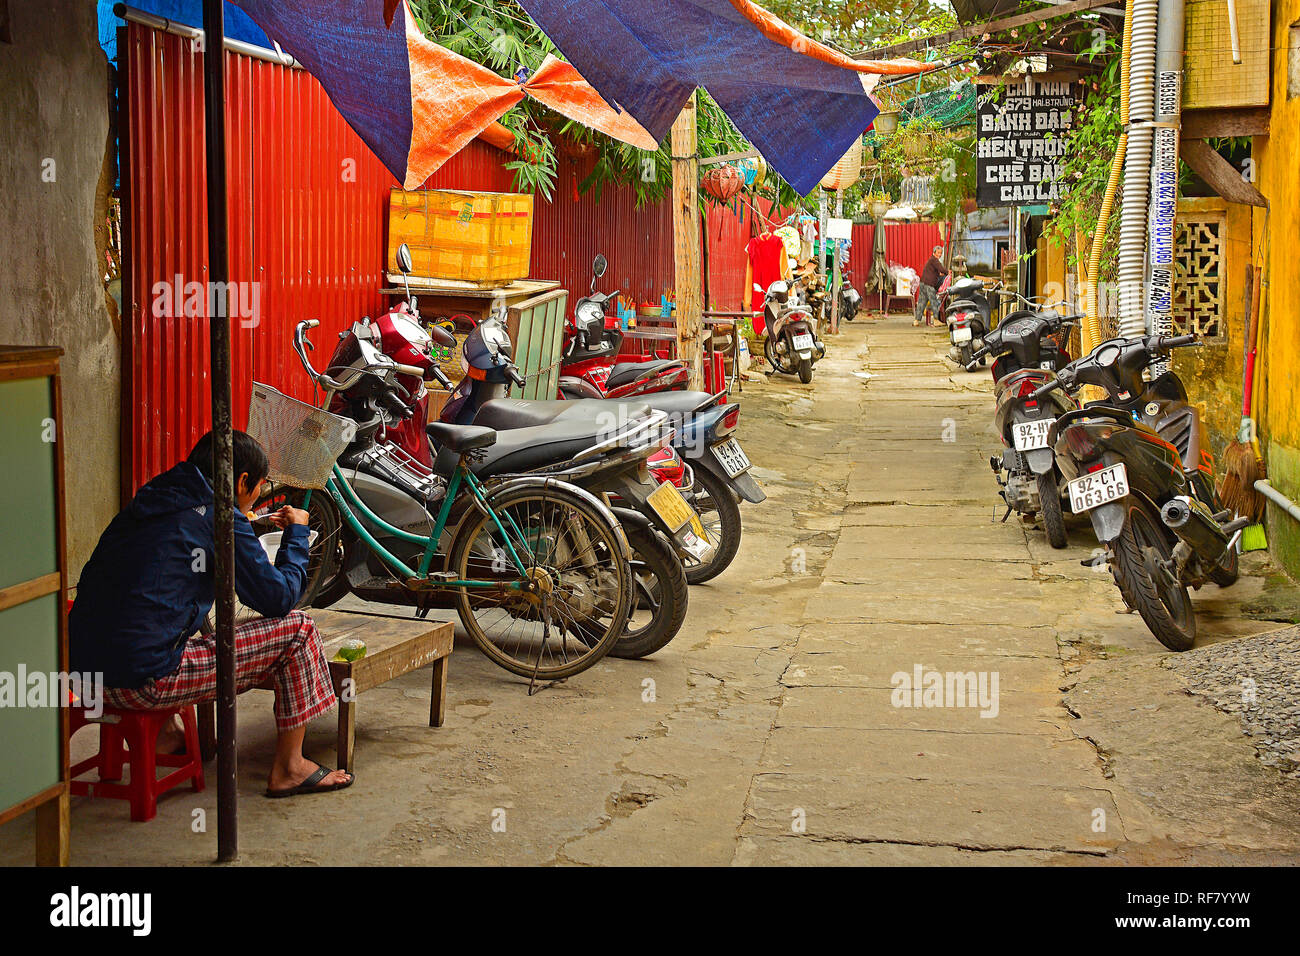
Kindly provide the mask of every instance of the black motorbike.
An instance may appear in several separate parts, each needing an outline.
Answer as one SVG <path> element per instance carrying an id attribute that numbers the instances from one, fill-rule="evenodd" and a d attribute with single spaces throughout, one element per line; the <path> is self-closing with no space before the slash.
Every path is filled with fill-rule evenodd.
<path id="1" fill-rule="evenodd" d="M 1144 374 L 1154 361 L 1166 357 L 1172 349 L 1198 345 L 1197 336 L 1148 336 L 1107 340 L 1086 356 L 1061 369 L 1054 380 L 1038 388 L 1032 396 L 1041 400 L 1058 387 L 1072 394 L 1089 384 L 1103 389 L 1107 397 L 1060 416 L 1047 435 L 1065 478 L 1072 511 L 1088 514 L 1125 603 L 1139 614 L 1158 640 L 1173 651 L 1187 650 L 1194 645 L 1197 623 L 1187 587 L 1199 589 L 1206 581 L 1229 587 L 1238 577 L 1237 539 L 1250 518 L 1236 518 L 1222 507 L 1215 490 L 1215 467 L 1204 425 L 1177 375 L 1168 370 L 1147 381 Z"/>
<path id="2" fill-rule="evenodd" d="M 974 352 L 966 370 L 974 372 L 977 362 L 993 357 L 992 373 L 995 384 L 995 422 L 1004 447 L 1002 454 L 990 457 L 990 465 L 1000 486 L 1000 493 L 1007 506 L 1003 521 L 1014 511 L 1030 519 L 1040 515 L 1049 542 L 1053 548 L 1064 548 L 1068 542 L 1061 502 L 1062 479 L 1047 437 L 1054 420 L 1078 407 L 1061 391 L 1039 398 L 1033 394 L 1071 360 L 1059 339 L 1082 315 L 1063 317 L 1051 309 L 1015 311 L 984 337 L 982 347 Z"/>
<path id="3" fill-rule="evenodd" d="M 951 353 L 953 360 L 964 366 L 970 365 L 977 350 L 982 347 L 982 340 L 991 328 L 991 305 L 982 281 L 974 277 L 962 277 L 951 283 L 946 293 L 942 307 L 945 320 L 950 335 Z M 985 360 L 979 359 L 980 365 Z"/>

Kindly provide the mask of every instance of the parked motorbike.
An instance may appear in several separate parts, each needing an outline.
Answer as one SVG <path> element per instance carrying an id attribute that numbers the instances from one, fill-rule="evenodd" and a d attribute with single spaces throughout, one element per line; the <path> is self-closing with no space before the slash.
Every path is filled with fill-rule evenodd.
<path id="1" fill-rule="evenodd" d="M 841 278 L 841 287 L 839 299 L 839 315 L 846 321 L 853 321 L 861 305 L 862 296 L 852 285 L 852 272 L 844 268 Z"/>
<path id="2" fill-rule="evenodd" d="M 951 348 L 950 353 L 953 360 L 964 366 L 970 365 L 974 355 L 982 346 L 984 337 L 991 328 L 991 307 L 987 293 L 980 279 L 973 277 L 962 277 L 949 285 L 944 296 L 943 312 L 950 337 Z M 982 366 L 986 360 L 982 358 L 978 361 Z"/>
<path id="3" fill-rule="evenodd" d="M 683 363 L 674 359 L 640 362 L 617 362 L 624 337 L 616 315 L 607 315 L 608 304 L 617 298 L 617 291 L 607 295 L 595 291 L 596 280 L 604 275 L 608 265 L 604 255 L 597 255 L 593 262 L 593 275 L 590 292 L 576 303 L 573 316 L 566 325 L 559 384 L 560 398 L 629 398 L 651 392 L 686 389 L 690 378 L 690 369 Z"/>
<path id="4" fill-rule="evenodd" d="M 1088 355 L 1062 368 L 1053 379 L 1031 394 L 1041 400 L 1058 388 L 1075 395 L 1085 384 L 1101 387 L 1108 397 L 1059 416 L 1047 434 L 1064 477 L 1073 513 L 1087 513 L 1125 603 L 1139 614 L 1158 640 L 1173 651 L 1187 650 L 1194 645 L 1197 623 L 1187 587 L 1199 589 L 1207 580 L 1226 587 L 1238 577 L 1237 539 L 1250 518 L 1236 518 L 1222 507 L 1215 490 L 1215 467 L 1204 425 L 1176 373 L 1167 370 L 1148 381 L 1151 363 L 1167 356 L 1173 349 L 1198 345 L 1197 335 L 1148 336 L 1104 341 Z"/>
<path id="5" fill-rule="evenodd" d="M 972 355 L 966 370 L 974 371 L 977 363 L 993 357 L 992 373 L 995 383 L 995 422 L 1004 447 L 1002 455 L 990 457 L 990 465 L 1000 486 L 1000 493 L 1007 506 L 1004 522 L 1013 510 L 1029 518 L 1040 515 L 1051 547 L 1063 548 L 1068 543 L 1061 502 L 1061 475 L 1046 436 L 1057 417 L 1078 407 L 1061 391 L 1040 398 L 1032 395 L 1069 361 L 1069 355 L 1059 344 L 1058 337 L 1082 316 L 1064 317 L 1049 309 L 1015 311 L 983 337 L 983 344 Z"/>
<path id="6" fill-rule="evenodd" d="M 764 308 L 767 330 L 764 342 L 765 355 L 774 370 L 793 375 L 797 374 L 802 384 L 811 383 L 815 362 L 824 357 L 825 347 L 816 337 L 817 319 L 798 295 L 792 295 L 790 284 L 783 280 L 777 280 L 770 285 L 766 293 Z"/>

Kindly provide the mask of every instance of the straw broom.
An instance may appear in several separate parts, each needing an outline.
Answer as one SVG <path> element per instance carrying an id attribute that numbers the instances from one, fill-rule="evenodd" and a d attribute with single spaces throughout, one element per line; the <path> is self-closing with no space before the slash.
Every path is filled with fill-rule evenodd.
<path id="1" fill-rule="evenodd" d="M 1264 517 L 1265 499 L 1254 488 L 1255 481 L 1266 477 L 1265 464 L 1258 447 L 1256 429 L 1252 411 L 1261 292 L 1260 268 L 1252 271 L 1251 314 L 1244 356 L 1242 421 L 1235 441 L 1226 446 L 1224 457 L 1224 470 L 1218 492 L 1223 505 L 1237 515 L 1249 516 L 1254 524 L 1259 524 Z"/>

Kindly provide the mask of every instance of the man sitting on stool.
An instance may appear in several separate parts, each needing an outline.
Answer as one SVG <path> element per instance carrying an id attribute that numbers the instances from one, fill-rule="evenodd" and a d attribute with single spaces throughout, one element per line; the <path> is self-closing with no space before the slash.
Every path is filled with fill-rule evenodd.
<path id="1" fill-rule="evenodd" d="M 79 580 L 77 598 L 69 615 L 70 655 L 74 671 L 103 674 L 106 703 L 124 709 L 157 710 L 211 701 L 216 697 L 216 637 L 198 632 L 214 601 L 214 533 L 213 436 L 210 431 L 199 440 L 187 459 L 148 482 L 105 530 Z M 353 775 L 317 765 L 301 754 L 307 722 L 334 707 L 336 699 L 320 635 L 310 617 L 293 609 L 305 590 L 308 555 L 308 512 L 285 505 L 269 519 L 283 534 L 274 567 L 244 514 L 252 508 L 270 468 L 266 454 L 254 438 L 237 430 L 232 437 L 235 484 L 235 590 L 241 602 L 264 616 L 235 628 L 236 683 L 240 692 L 268 681 L 274 684 L 277 745 L 265 795 L 279 797 L 344 789 L 353 782 Z M 181 742 L 179 732 L 159 735 L 159 747 L 166 752 Z"/>

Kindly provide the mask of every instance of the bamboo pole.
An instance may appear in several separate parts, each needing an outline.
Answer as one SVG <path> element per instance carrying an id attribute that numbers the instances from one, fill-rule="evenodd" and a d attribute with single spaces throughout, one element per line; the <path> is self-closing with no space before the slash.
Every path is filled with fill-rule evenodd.
<path id="1" fill-rule="evenodd" d="M 703 362 L 702 357 L 703 329 L 701 300 L 702 274 L 698 204 L 699 162 L 698 149 L 696 99 L 693 94 L 671 128 L 676 309 L 676 327 L 678 356 L 691 370 L 690 389 L 703 388 Z"/>

